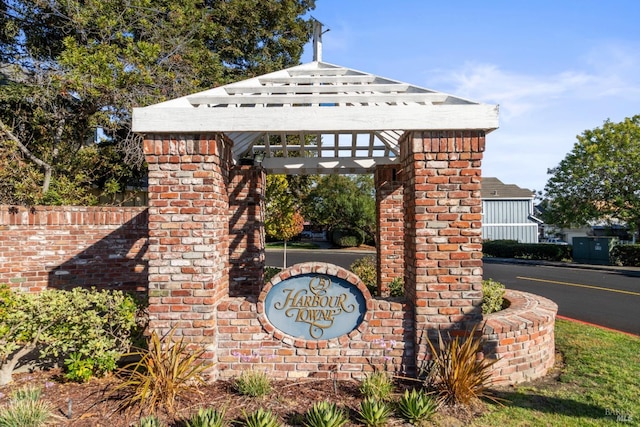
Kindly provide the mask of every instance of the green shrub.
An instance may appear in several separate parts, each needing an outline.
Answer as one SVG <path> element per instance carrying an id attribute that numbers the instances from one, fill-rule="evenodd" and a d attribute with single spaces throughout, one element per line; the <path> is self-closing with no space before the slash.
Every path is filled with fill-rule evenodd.
<path id="1" fill-rule="evenodd" d="M 367 257 L 359 258 L 350 265 L 350 270 L 360 278 L 372 295 L 377 295 L 377 268 L 375 258 L 372 256 L 365 256 Z"/>
<path id="2" fill-rule="evenodd" d="M 530 243 L 521 243 L 511 240 L 496 240 L 492 241 L 483 241 L 483 253 L 485 256 L 502 258 L 514 258 L 538 260 L 557 261 L 563 261 L 572 259 L 572 247 L 569 245 L 559 245 L 539 243 L 540 244 Z"/>
<path id="3" fill-rule="evenodd" d="M 275 415 L 269 410 L 266 411 L 260 408 L 255 411 L 248 414 L 243 410 L 243 415 L 245 419 L 244 425 L 247 427 L 278 427 L 282 426 Z"/>
<path id="4" fill-rule="evenodd" d="M 610 252 L 610 260 L 612 265 L 640 267 L 640 247 L 639 243 L 634 245 L 617 245 L 612 248 Z"/>
<path id="5" fill-rule="evenodd" d="M 276 267 L 272 267 L 266 266 L 264 272 L 264 282 L 266 283 L 270 280 L 276 275 L 280 273 L 283 269 Z"/>
<path id="6" fill-rule="evenodd" d="M 117 361 L 122 353 L 129 351 L 132 341 L 145 326 L 138 315 L 140 308 L 139 302 L 133 296 L 117 291 L 100 291 L 77 288 L 70 291 L 46 290 L 39 293 L 16 293 L 5 287 L 0 287 L 0 385 L 11 381 L 11 373 L 18 362 L 36 347 L 41 348 L 40 356 L 44 362 L 49 358 L 67 357 L 71 361 L 76 362 L 92 358 L 83 367 L 92 366 L 92 375 L 101 375 L 114 369 Z"/>
<path id="7" fill-rule="evenodd" d="M 431 418 L 437 409 L 437 404 L 435 400 L 421 389 L 412 389 L 411 391 L 407 390 L 405 392 L 398 403 L 398 411 L 401 416 L 402 417 L 414 425 L 423 423 L 424 422 Z"/>
<path id="8" fill-rule="evenodd" d="M 224 420 L 225 411 L 212 408 L 200 408 L 196 414 L 192 415 L 190 419 L 186 423 L 186 427 L 224 427 L 229 424 Z"/>
<path id="9" fill-rule="evenodd" d="M 148 350 L 140 350 L 130 355 L 140 359 L 123 367 L 117 371 L 117 375 L 123 380 L 113 388 L 111 395 L 117 395 L 120 401 L 119 410 L 138 406 L 143 411 L 156 413 L 159 408 L 163 408 L 170 414 L 174 413 L 176 399 L 179 395 L 192 389 L 195 384 L 204 384 L 201 374 L 210 367 L 201 358 L 205 350 L 190 351 L 187 344 L 182 339 L 174 340 L 175 329 L 168 334 L 161 338 L 156 331 L 152 331 Z"/>
<path id="10" fill-rule="evenodd" d="M 337 407 L 336 404 L 325 401 L 315 403 L 306 413 L 304 426 L 309 427 L 340 427 L 344 425 L 348 422 L 348 418 L 343 410 Z"/>
<path id="11" fill-rule="evenodd" d="M 356 229 L 336 229 L 331 231 L 331 239 L 332 243 L 339 247 L 357 247 L 363 244 L 365 239 L 365 234 L 362 230 Z"/>
<path id="12" fill-rule="evenodd" d="M 365 398 L 371 398 L 375 400 L 381 400 L 386 401 L 390 400 L 394 389 L 394 384 L 390 375 L 384 371 L 374 371 L 363 379 L 360 385 L 359 390 Z"/>
<path id="13" fill-rule="evenodd" d="M 358 410 L 358 417 L 363 424 L 368 427 L 379 427 L 386 426 L 389 419 L 393 411 L 391 407 L 387 402 L 371 398 L 367 398 L 361 401 L 359 412 Z"/>
<path id="14" fill-rule="evenodd" d="M 389 286 L 390 296 L 393 297 L 400 297 L 404 296 L 404 281 L 402 277 L 396 277 L 390 282 Z"/>
<path id="15" fill-rule="evenodd" d="M 490 370 L 497 359 L 477 358 L 483 352 L 484 340 L 475 325 L 465 336 L 448 337 L 446 341 L 442 338 L 442 334 L 438 333 L 438 348 L 428 339 L 428 343 L 432 356 L 432 364 L 428 379 L 436 390 L 443 401 L 448 404 L 460 404 L 467 405 L 473 400 L 484 396 L 488 396 L 487 387 L 491 375 Z"/>
<path id="16" fill-rule="evenodd" d="M 66 370 L 64 377 L 70 381 L 79 382 L 87 382 L 93 376 L 94 366 L 93 358 L 84 358 L 80 353 L 74 352 L 64 361 Z"/>
<path id="17" fill-rule="evenodd" d="M 501 283 L 490 279 L 482 281 L 483 298 L 482 299 L 482 310 L 483 314 L 488 314 L 502 310 L 504 305 L 505 286 Z"/>
<path id="18" fill-rule="evenodd" d="M 52 407 L 47 403 L 40 400 L 41 392 L 40 388 L 27 387 L 15 391 L 11 396 L 9 404 L 0 408 L 0 427 L 38 427 L 47 425 L 56 418 Z"/>
<path id="19" fill-rule="evenodd" d="M 234 387 L 239 394 L 254 397 L 260 397 L 265 396 L 270 393 L 272 388 L 270 379 L 266 372 L 251 369 L 244 371 L 237 377 L 233 380 Z"/>

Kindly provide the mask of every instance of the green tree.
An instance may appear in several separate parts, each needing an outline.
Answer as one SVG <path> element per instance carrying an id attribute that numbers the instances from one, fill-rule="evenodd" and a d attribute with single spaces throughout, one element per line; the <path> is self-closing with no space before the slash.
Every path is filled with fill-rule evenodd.
<path id="1" fill-rule="evenodd" d="M 289 184 L 286 175 L 267 175 L 267 184 L 265 196 L 266 201 L 265 206 L 265 232 L 268 237 L 284 241 L 283 267 L 286 268 L 286 257 L 287 241 L 301 233 L 304 227 L 304 220 L 300 212 L 294 196 L 290 190 Z"/>
<path id="2" fill-rule="evenodd" d="M 556 167 L 549 170 L 550 178 L 545 187 L 546 208 L 545 221 L 562 226 L 568 226 L 572 224 L 585 225 L 592 221 L 623 221 L 636 231 L 640 228 L 640 114 L 619 123 L 613 123 L 607 119 L 602 127 L 584 131 L 571 151 Z"/>
<path id="3" fill-rule="evenodd" d="M 375 193 L 372 175 L 327 175 L 320 178 L 315 187 L 310 193 L 304 205 L 304 214 L 306 218 L 315 224 L 321 225 L 330 230 L 338 229 L 351 230 L 358 230 L 365 233 L 369 240 L 373 240 L 376 228 Z"/>
<path id="4" fill-rule="evenodd" d="M 310 32 L 310 22 L 301 17 L 316 6 L 314 0 L 283 0 L 279 1 L 241 0 L 218 1 L 208 0 L 76 0 L 32 1 L 0 0 L 0 159 L 3 169 L 11 167 L 17 177 L 6 182 L 0 195 L 9 194 L 11 203 L 91 203 L 88 189 L 95 187 L 113 192 L 139 180 L 145 174 L 140 136 L 130 133 L 132 108 L 186 95 L 207 88 L 297 64 Z M 100 144 L 94 143 L 99 128 Z"/>

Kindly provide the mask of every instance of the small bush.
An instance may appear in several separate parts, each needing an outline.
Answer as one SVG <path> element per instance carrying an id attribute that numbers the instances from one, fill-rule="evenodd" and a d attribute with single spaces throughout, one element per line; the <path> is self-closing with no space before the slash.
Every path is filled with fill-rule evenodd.
<path id="1" fill-rule="evenodd" d="M 139 427 L 164 427 L 166 426 L 158 417 L 154 416 L 148 416 L 140 419 L 138 426 Z"/>
<path id="2" fill-rule="evenodd" d="M 129 351 L 132 341 L 145 326 L 138 315 L 140 310 L 139 301 L 133 297 L 118 291 L 100 291 L 75 288 L 71 291 L 47 290 L 33 294 L 26 294 L 14 292 L 5 287 L 0 287 L 0 377 L 0 385 L 11 381 L 11 372 L 18 362 L 36 347 L 40 348 L 40 362 L 45 362 L 64 357 L 75 363 L 74 369 L 79 368 L 80 361 L 91 359 L 93 360 L 83 363 L 81 375 L 71 374 L 71 378 L 83 379 L 88 375 L 102 375 L 113 370 L 122 353 Z"/>
<path id="3" fill-rule="evenodd" d="M 401 417 L 413 424 L 419 424 L 424 422 L 431 418 L 437 409 L 437 404 L 435 400 L 421 389 L 412 389 L 411 391 L 407 390 L 405 392 L 398 403 L 398 411 Z"/>
<path id="4" fill-rule="evenodd" d="M 389 419 L 393 411 L 391 407 L 387 402 L 371 398 L 367 398 L 361 401 L 359 412 L 358 410 L 358 417 L 363 424 L 368 427 L 379 427 L 386 426 Z"/>
<path id="5" fill-rule="evenodd" d="M 393 297 L 400 297 L 404 296 L 404 282 L 402 277 L 396 277 L 390 282 L 389 286 L 390 296 Z"/>
<path id="6" fill-rule="evenodd" d="M 377 268 L 375 258 L 372 256 L 367 256 L 354 261 L 350 266 L 350 270 L 360 278 L 372 295 L 377 295 Z"/>
<path id="7" fill-rule="evenodd" d="M 212 408 L 207 408 L 205 409 L 200 409 L 196 414 L 192 415 L 190 419 L 186 423 L 186 427 L 224 427 L 229 424 L 224 420 L 225 411 Z"/>
<path id="8" fill-rule="evenodd" d="M 278 427 L 282 426 L 275 415 L 269 410 L 266 411 L 260 408 L 255 411 L 248 414 L 243 411 L 244 419 L 245 417 L 245 427 Z"/>
<path id="9" fill-rule="evenodd" d="M 121 400 L 120 409 L 138 406 L 143 411 L 154 413 L 160 408 L 166 409 L 170 415 L 174 413 L 176 399 L 179 395 L 192 389 L 194 385 L 205 383 L 201 375 L 209 366 L 200 358 L 204 353 L 203 348 L 194 352 L 188 350 L 188 344 L 181 339 L 174 342 L 174 329 L 169 334 L 161 338 L 153 330 L 150 338 L 149 349 L 132 354 L 133 357 L 139 357 L 139 360 L 123 367 L 117 373 L 123 381 L 113 389 L 113 393 L 118 393 Z"/>
<path id="10" fill-rule="evenodd" d="M 362 230 L 354 229 L 337 229 L 331 231 L 331 240 L 336 246 L 341 247 L 357 247 L 363 244 L 365 239 L 365 235 Z"/>
<path id="11" fill-rule="evenodd" d="M 389 374 L 383 371 L 374 371 L 374 372 L 366 376 L 362 381 L 359 388 L 360 391 L 365 398 L 370 398 L 376 400 L 386 401 L 390 400 L 394 390 L 394 386 L 393 381 Z"/>
<path id="12" fill-rule="evenodd" d="M 0 427 L 38 427 L 47 425 L 56 418 L 52 407 L 47 403 L 40 400 L 41 390 L 33 387 L 27 387 L 15 391 L 11 396 L 10 403 L 6 406 L 0 407 Z"/>
<path id="13" fill-rule="evenodd" d="M 502 310 L 504 305 L 505 286 L 501 283 L 490 279 L 482 281 L 483 298 L 482 299 L 482 310 L 483 314 L 488 314 Z"/>
<path id="14" fill-rule="evenodd" d="M 275 275 L 279 274 L 282 270 L 281 268 L 276 267 L 272 267 L 266 266 L 264 272 L 264 282 L 266 283 L 272 279 Z"/>
<path id="15" fill-rule="evenodd" d="M 272 388 L 271 381 L 266 372 L 254 370 L 247 370 L 242 372 L 239 376 L 234 379 L 234 386 L 239 394 L 252 397 L 260 397 L 265 396 L 270 393 Z"/>
<path id="16" fill-rule="evenodd" d="M 498 359 L 478 358 L 483 352 L 484 340 L 475 325 L 465 336 L 448 337 L 446 341 L 442 338 L 442 334 L 438 333 L 438 350 L 429 339 L 428 342 L 433 359 L 429 379 L 443 401 L 448 404 L 459 404 L 468 405 L 472 400 L 488 395 L 486 390 L 490 377 L 490 368 Z"/>
<path id="17" fill-rule="evenodd" d="M 306 413 L 304 426 L 309 427 L 340 427 L 344 425 L 348 422 L 348 418 L 343 410 L 338 408 L 335 404 L 325 401 L 315 403 Z"/>

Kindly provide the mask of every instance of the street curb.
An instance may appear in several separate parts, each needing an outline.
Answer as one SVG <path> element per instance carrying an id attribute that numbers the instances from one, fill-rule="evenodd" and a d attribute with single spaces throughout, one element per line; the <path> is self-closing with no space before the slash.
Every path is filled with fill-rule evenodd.
<path id="1" fill-rule="evenodd" d="M 630 332 L 627 332 L 607 327 L 593 323 L 572 318 L 560 315 L 556 315 L 557 320 L 558 319 L 581 324 L 594 327 L 613 332 L 619 333 L 636 338 L 640 338 L 640 334 L 634 334 Z"/>

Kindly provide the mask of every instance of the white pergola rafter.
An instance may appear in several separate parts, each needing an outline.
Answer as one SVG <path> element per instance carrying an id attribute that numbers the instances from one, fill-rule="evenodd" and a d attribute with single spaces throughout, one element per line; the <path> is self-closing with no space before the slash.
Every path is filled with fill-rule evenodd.
<path id="1" fill-rule="evenodd" d="M 315 61 L 294 67 L 143 108 L 135 108 L 133 114 L 133 131 L 143 133 L 207 133 L 222 132 L 233 141 L 233 154 L 236 161 L 259 152 L 264 153 L 263 167 L 273 173 L 370 173 L 377 164 L 395 163 L 399 152 L 398 141 L 405 132 L 415 130 L 483 130 L 489 132 L 498 127 L 498 106 L 484 104 L 328 63 Z"/>

